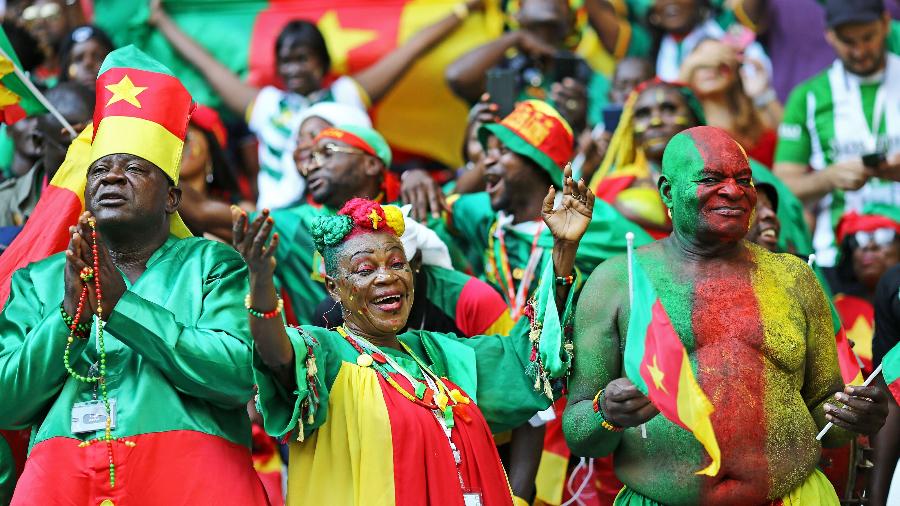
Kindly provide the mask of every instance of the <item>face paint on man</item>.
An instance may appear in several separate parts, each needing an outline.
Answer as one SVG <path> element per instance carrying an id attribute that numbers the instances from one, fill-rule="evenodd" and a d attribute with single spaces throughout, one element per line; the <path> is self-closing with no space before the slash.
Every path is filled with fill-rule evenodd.
<path id="1" fill-rule="evenodd" d="M 757 199 L 748 158 L 742 148 L 723 130 L 712 127 L 696 127 L 675 135 L 666 149 L 663 160 L 663 177 L 660 182 L 663 200 L 671 211 L 675 231 L 684 238 L 704 242 L 711 241 L 732 243 L 743 239 L 750 227 Z"/>

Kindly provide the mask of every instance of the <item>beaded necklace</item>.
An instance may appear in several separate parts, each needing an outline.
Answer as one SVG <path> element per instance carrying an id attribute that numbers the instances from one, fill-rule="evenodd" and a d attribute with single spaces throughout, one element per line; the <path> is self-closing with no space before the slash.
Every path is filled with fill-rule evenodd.
<path id="1" fill-rule="evenodd" d="M 115 466 L 113 458 L 112 443 L 115 439 L 111 436 L 111 412 L 106 379 L 106 357 L 104 337 L 104 329 L 105 323 L 102 317 L 102 295 L 98 251 L 96 224 L 95 219 L 91 218 L 87 221 L 91 229 L 93 269 L 85 268 L 82 274 L 83 284 L 75 314 L 69 327 L 70 333 L 68 337 L 63 359 L 65 368 L 70 376 L 78 381 L 89 384 L 98 384 L 106 415 L 105 434 L 99 438 L 81 443 L 78 447 L 85 447 L 97 442 L 105 442 L 107 446 L 111 487 L 115 487 Z M 79 374 L 70 365 L 70 348 L 79 329 L 79 324 L 89 290 L 88 281 L 93 278 L 95 286 L 95 295 L 97 302 L 97 343 L 99 354 L 99 367 L 97 376 Z M 135 446 L 134 442 L 127 442 L 120 438 L 117 440 L 129 446 Z"/>

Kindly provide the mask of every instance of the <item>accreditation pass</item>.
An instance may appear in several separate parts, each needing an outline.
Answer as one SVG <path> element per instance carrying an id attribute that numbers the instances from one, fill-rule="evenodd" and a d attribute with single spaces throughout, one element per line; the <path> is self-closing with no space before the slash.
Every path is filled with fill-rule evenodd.
<path id="1" fill-rule="evenodd" d="M 91 401 L 75 403 L 72 408 L 71 427 L 71 433 L 76 434 L 105 430 L 106 426 L 106 410 L 103 402 L 99 400 L 93 400 Z M 116 398 L 109 399 L 111 429 L 115 429 L 116 425 Z"/>

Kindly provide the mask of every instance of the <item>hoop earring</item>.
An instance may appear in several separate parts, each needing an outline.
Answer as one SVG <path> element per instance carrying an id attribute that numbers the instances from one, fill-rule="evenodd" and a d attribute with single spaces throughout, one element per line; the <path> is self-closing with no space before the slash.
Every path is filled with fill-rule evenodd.
<path id="1" fill-rule="evenodd" d="M 336 325 L 332 325 L 327 315 L 337 307 L 340 302 L 336 300 L 332 307 L 323 314 L 323 318 L 325 321 L 327 329 L 331 330 L 336 327 Z M 341 314 L 343 318 L 344 312 L 343 305 L 341 307 Z"/>

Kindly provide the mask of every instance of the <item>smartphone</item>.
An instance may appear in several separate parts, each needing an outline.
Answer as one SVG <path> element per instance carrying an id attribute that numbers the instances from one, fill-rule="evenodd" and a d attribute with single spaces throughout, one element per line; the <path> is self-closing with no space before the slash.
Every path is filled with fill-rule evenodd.
<path id="1" fill-rule="evenodd" d="M 607 104 L 602 111 L 603 124 L 606 131 L 613 132 L 617 129 L 619 123 L 623 112 L 623 105 L 619 104 Z"/>
<path id="2" fill-rule="evenodd" d="M 866 154 L 862 156 L 862 162 L 865 167 L 876 169 L 883 163 L 886 161 L 886 154 L 882 152 L 877 152 L 873 153 Z"/>
<path id="3" fill-rule="evenodd" d="M 581 63 L 581 59 L 577 56 L 571 53 L 565 52 L 560 52 L 554 58 L 554 82 L 560 82 L 566 78 L 577 78 L 577 74 L 578 68 Z"/>
<path id="4" fill-rule="evenodd" d="M 490 101 L 498 105 L 498 114 L 501 118 L 506 116 L 513 110 L 518 93 L 517 78 L 517 74 L 515 70 L 502 68 L 494 68 L 487 71 L 487 77 L 486 90 L 490 97 Z"/>

